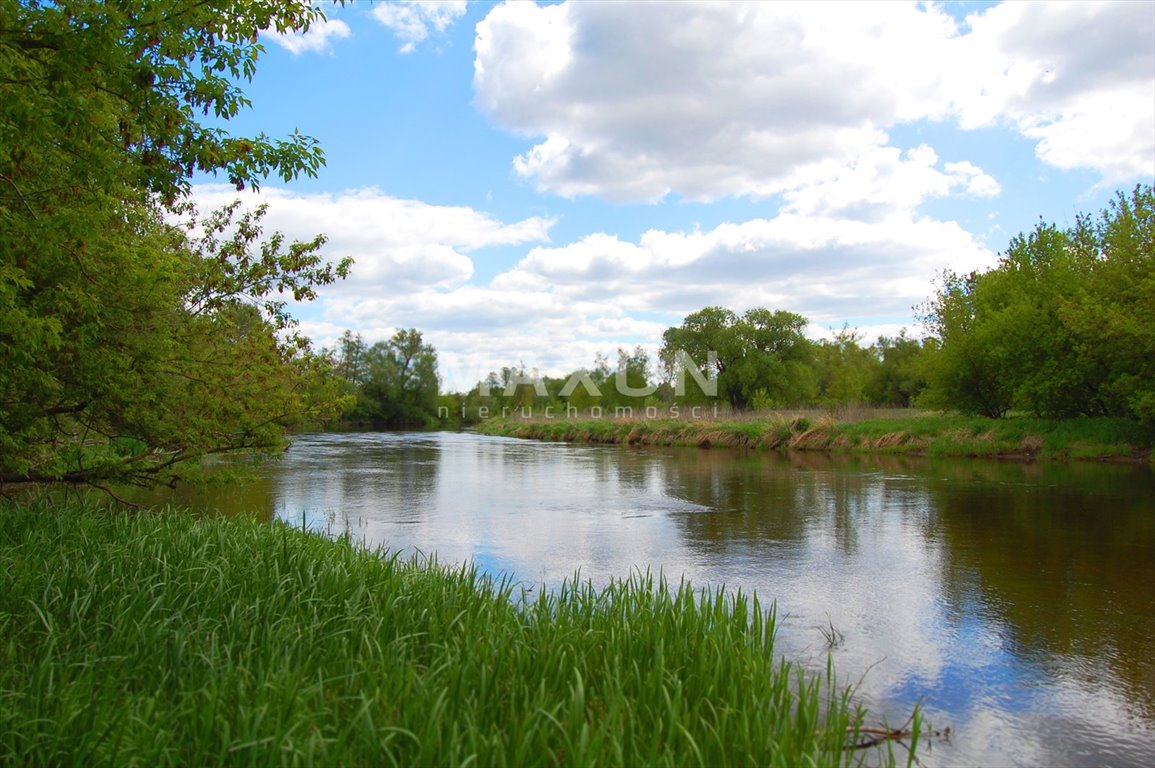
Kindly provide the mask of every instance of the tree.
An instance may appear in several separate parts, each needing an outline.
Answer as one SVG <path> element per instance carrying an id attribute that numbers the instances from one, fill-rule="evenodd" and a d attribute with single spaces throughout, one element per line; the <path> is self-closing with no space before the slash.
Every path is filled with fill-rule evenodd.
<path id="1" fill-rule="evenodd" d="M 814 362 L 818 380 L 820 401 L 826 406 L 836 406 L 860 403 L 866 399 L 867 386 L 879 366 L 879 362 L 871 349 L 859 346 L 863 335 L 845 326 L 839 331 L 835 332 L 834 339 L 816 344 L 814 352 Z"/>
<path id="2" fill-rule="evenodd" d="M 250 105 L 238 83 L 252 79 L 263 46 L 258 42 L 261 31 L 304 31 L 323 14 L 312 3 L 277 0 L 135 0 L 56 0 L 52 2 L 0 0 L 0 75 L 4 181 L 29 208 L 103 190 L 111 181 L 159 195 L 169 205 L 187 193 L 193 171 L 222 172 L 239 188 L 275 172 L 286 181 L 302 173 L 314 175 L 324 160 L 315 140 L 296 134 L 285 140 L 272 140 L 265 136 L 235 138 L 222 128 L 203 126 L 198 115 L 228 120 Z M 60 163 L 70 169 L 69 183 L 61 187 Z"/>
<path id="3" fill-rule="evenodd" d="M 808 401 L 814 396 L 815 385 L 810 363 L 812 351 L 810 342 L 801 334 L 807 323 L 805 318 L 794 313 L 759 308 L 750 310 L 740 317 L 727 308 L 709 307 L 686 316 L 682 326 L 665 330 L 660 356 L 669 377 L 677 372 L 680 354 L 686 355 L 698 366 L 711 365 L 710 373 L 716 380 L 719 394 L 737 411 L 749 409 L 757 396 L 760 403 L 776 406 Z"/>
<path id="4" fill-rule="evenodd" d="M 1080 215 L 1070 235 L 1072 249 L 1089 268 L 1079 291 L 1063 303 L 1059 314 L 1087 371 L 1092 373 L 1097 396 L 1105 414 L 1128 417 L 1155 426 L 1155 188 L 1139 185 L 1128 196 L 1120 192 L 1098 216 Z"/>
<path id="5" fill-rule="evenodd" d="M 360 334 L 355 335 L 347 329 L 342 335 L 338 343 L 338 347 L 334 353 L 337 373 L 348 383 L 353 391 L 364 384 L 367 374 L 366 368 L 368 348 L 363 338 Z"/>
<path id="6" fill-rule="evenodd" d="M 1155 263 L 1155 197 L 1150 186 L 1138 186 L 1129 198 L 1120 193 L 1097 219 L 1081 215 L 1073 228 L 1064 230 L 1041 221 L 1030 234 L 1015 236 L 995 269 L 962 277 L 947 273 L 938 293 L 927 305 L 924 319 L 937 350 L 926 359 L 928 387 L 920 403 L 998 417 L 1017 407 L 1045 417 L 1117 416 L 1155 423 Z"/>
<path id="7" fill-rule="evenodd" d="M 648 353 L 640 346 L 636 346 L 632 352 L 620 347 L 617 351 L 618 363 L 613 375 L 602 382 L 604 401 L 609 406 L 640 406 L 645 404 L 645 399 L 653 394 L 657 388 L 649 382 L 650 361 Z"/>
<path id="8" fill-rule="evenodd" d="M 186 201 L 193 171 L 223 172 L 238 188 L 255 185 L 270 172 L 287 179 L 316 172 L 324 160 L 313 139 L 238 138 L 199 122 L 207 114 L 226 121 L 248 104 L 236 83 L 251 77 L 261 48 L 257 38 L 261 29 L 304 30 L 319 14 L 307 4 L 264 0 L 151 0 L 23 2 L 0 0 L 0 243 L 0 481 L 37 480 L 150 482 L 170 475 L 180 463 L 212 452 L 248 448 L 277 450 L 285 428 L 300 419 L 320 418 L 340 404 L 339 391 L 329 382 L 325 358 L 310 353 L 306 340 L 293 333 L 284 298 L 312 299 L 316 286 L 345 276 L 349 264 L 327 265 L 318 253 L 324 238 L 294 244 L 260 230 L 261 211 L 241 215 L 235 206 L 201 219 Z"/>
<path id="9" fill-rule="evenodd" d="M 874 404 L 909 408 L 927 385 L 921 368 L 925 347 L 919 340 L 909 337 L 904 327 L 896 338 L 881 336 L 873 347 L 878 364 L 874 368 L 866 389 L 867 399 Z"/>
<path id="10" fill-rule="evenodd" d="M 982 276 L 978 273 L 960 276 L 948 271 L 943 274 L 940 289 L 924 308 L 923 322 L 929 332 L 936 350 L 927 360 L 926 371 L 928 386 L 919 401 L 923 407 L 950 409 L 997 418 L 1004 416 L 1013 404 L 1013 386 L 1011 382 L 1014 357 L 994 328 L 985 322 L 988 302 L 980 290 Z"/>
<path id="11" fill-rule="evenodd" d="M 436 413 L 439 387 L 436 352 L 432 346 L 423 342 L 421 333 L 414 329 L 398 330 L 388 341 L 375 343 L 365 353 L 365 372 L 356 407 L 350 414 L 353 420 L 379 427 L 393 427 L 423 425 L 434 417 Z"/>

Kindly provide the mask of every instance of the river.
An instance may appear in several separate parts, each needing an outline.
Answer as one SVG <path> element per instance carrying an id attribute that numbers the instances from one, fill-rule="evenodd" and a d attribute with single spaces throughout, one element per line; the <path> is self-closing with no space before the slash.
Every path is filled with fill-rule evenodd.
<path id="1" fill-rule="evenodd" d="M 950 735 L 925 741 L 919 755 L 927 766 L 1155 766 L 1155 479 L 1149 466 L 944 460 L 541 443 L 460 433 L 363 433 L 301 435 L 286 455 L 246 486 L 203 491 L 186 501 L 228 510 L 242 509 L 304 527 L 454 564 L 472 561 L 482 572 L 510 575 L 532 589 L 551 588 L 576 575 L 599 584 L 643 569 L 702 587 L 741 589 L 777 606 L 779 652 L 816 670 L 825 670 L 828 658 L 874 717 L 899 726 L 918 702 L 935 728 Z"/>

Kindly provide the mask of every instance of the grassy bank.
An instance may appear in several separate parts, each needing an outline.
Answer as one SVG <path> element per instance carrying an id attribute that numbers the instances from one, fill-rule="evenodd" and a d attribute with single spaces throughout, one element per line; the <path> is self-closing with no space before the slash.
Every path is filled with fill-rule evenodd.
<path id="1" fill-rule="evenodd" d="M 571 584 L 557 594 L 527 595 L 510 585 L 480 578 L 472 571 L 404 562 L 273 524 L 241 520 L 207 520 L 174 513 L 109 514 L 0 504 L 0 703 L 0 763 L 27 765 L 414 765 L 436 766 L 627 765 L 835 765 L 857 761 L 863 753 L 845 751 L 856 716 L 826 678 L 806 677 L 773 654 L 773 625 L 754 600 L 669 587 L 642 576 L 600 590 Z"/>
<path id="2" fill-rule="evenodd" d="M 1154 439 L 1151 431 L 1120 419 L 1047 420 L 1024 417 L 993 419 L 952 415 L 919 414 L 860 420 L 841 420 L 821 415 L 756 416 L 742 419 L 711 418 L 693 419 L 490 419 L 476 427 L 483 434 L 572 442 L 736 447 L 787 450 L 854 451 L 933 456 L 1149 460 Z"/>

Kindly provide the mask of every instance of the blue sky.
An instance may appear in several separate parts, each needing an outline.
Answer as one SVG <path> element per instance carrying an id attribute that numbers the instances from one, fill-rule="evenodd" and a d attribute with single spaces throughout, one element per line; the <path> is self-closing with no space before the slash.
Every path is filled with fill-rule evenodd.
<path id="1" fill-rule="evenodd" d="M 303 132 L 320 140 L 328 161 L 319 178 L 269 182 L 245 200 L 270 204 L 269 226 L 302 239 L 324 231 L 330 258 L 355 257 L 353 276 L 295 311 L 306 333 L 328 346 L 347 328 L 374 342 L 414 326 L 437 348 L 446 387 L 467 388 L 490 370 L 518 363 L 552 376 L 592 364 L 596 354 L 640 345 L 656 353 L 662 331 L 703 306 L 786 309 L 806 315 L 815 339 L 849 323 L 869 341 L 905 327 L 918 336 L 914 307 L 932 294 L 937 273 L 991 267 L 1014 234 L 1030 230 L 1039 219 L 1069 225 L 1077 213 L 1100 211 L 1116 191 L 1155 182 L 1155 3 L 690 3 L 402 3 L 358 1 L 333 9 L 304 36 L 266 35 L 256 78 L 244 88 L 254 105 L 229 125 L 234 134 Z M 204 208 L 231 200 L 238 194 L 208 178 L 194 190 Z"/>

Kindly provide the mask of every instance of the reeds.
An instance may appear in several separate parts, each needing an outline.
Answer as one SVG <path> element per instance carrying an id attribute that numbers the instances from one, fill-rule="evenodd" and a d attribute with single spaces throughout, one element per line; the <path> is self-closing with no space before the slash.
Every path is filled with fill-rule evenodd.
<path id="1" fill-rule="evenodd" d="M 671 584 L 644 572 L 601 589 L 573 580 L 556 592 L 532 592 L 512 583 L 479 576 L 475 570 L 401 559 L 272 524 L 165 513 L 127 515 L 0 504 L 0 737 L 0 764 L 27 765 L 638 766 L 642 765 L 763 766 L 838 765 L 862 759 L 845 747 L 855 743 L 861 715 L 827 676 L 811 676 L 774 654 L 774 616 L 756 598 Z"/>
<path id="2" fill-rule="evenodd" d="M 736 419 L 633 419 L 551 420 L 495 419 L 481 423 L 476 429 L 485 434 L 524 438 L 594 443 L 645 444 L 784 450 L 855 452 L 958 457 L 1151 460 L 1155 436 L 1152 427 L 1118 419 L 1096 418 L 1046 420 L 1021 416 L 996 420 L 975 416 L 911 413 L 905 417 L 889 412 L 875 419 L 842 420 L 828 414 L 811 417 L 787 414 L 773 414 Z"/>

